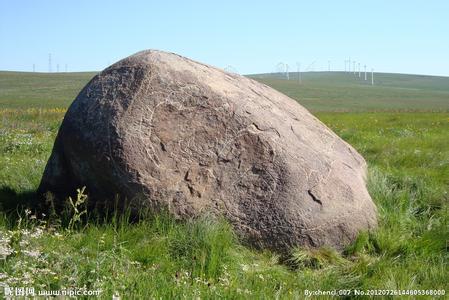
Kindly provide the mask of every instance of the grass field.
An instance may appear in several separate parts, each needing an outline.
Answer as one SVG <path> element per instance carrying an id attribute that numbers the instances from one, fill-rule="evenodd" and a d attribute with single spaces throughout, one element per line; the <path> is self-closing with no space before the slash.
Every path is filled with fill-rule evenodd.
<path id="1" fill-rule="evenodd" d="M 360 80 L 353 75 L 340 72 L 307 72 L 302 74 L 302 85 L 298 84 L 297 73 L 291 73 L 289 82 L 283 77 L 271 74 L 261 74 L 248 76 L 271 86 L 296 100 L 311 111 L 409 111 L 449 111 L 449 77 L 375 73 L 376 80 L 375 85 L 371 86 L 369 81 Z M 75 73 L 25 73 L 0 71 L 0 108 L 39 108 L 67 107 L 86 83 L 96 74 L 95 72 Z"/>
<path id="2" fill-rule="evenodd" d="M 73 100 L 82 88 L 96 73 L 92 72 L 78 73 L 28 73 L 0 71 L 0 109 L 5 108 L 62 108 L 67 107 Z"/>
<path id="3" fill-rule="evenodd" d="M 92 74 L 67 74 L 72 80 L 61 74 L 24 74 L 0 72 L 0 195 L 0 283 L 16 286 L 33 286 L 37 289 L 53 290 L 80 287 L 103 290 L 101 296 L 110 299 L 112 294 L 141 298 L 149 294 L 156 298 L 265 298 L 300 299 L 304 297 L 304 290 L 391 289 L 448 289 L 449 235 L 449 112 L 449 85 L 446 78 L 397 75 L 387 75 L 379 87 L 362 86 L 338 74 L 310 74 L 310 78 L 305 77 L 302 86 L 276 78 L 259 79 L 294 97 L 305 95 L 300 102 L 315 112 L 318 117 L 364 156 L 369 164 L 369 192 L 379 208 L 379 229 L 370 233 L 362 233 L 354 244 L 341 254 L 329 249 L 293 249 L 290 258 L 282 263 L 275 253 L 254 251 L 240 244 L 227 224 L 206 219 L 180 223 L 163 214 L 146 218 L 136 224 L 129 224 L 124 218 L 112 217 L 107 223 L 92 216 L 87 223 L 77 222 L 77 214 L 72 210 L 61 217 L 36 216 L 31 212 L 16 209 L 17 204 L 32 201 L 66 107 Z M 47 88 L 31 89 L 28 84 Z"/>
<path id="4" fill-rule="evenodd" d="M 302 84 L 298 83 L 298 73 L 290 73 L 290 80 L 286 80 L 281 76 L 274 76 L 270 74 L 251 75 L 251 77 L 272 87 L 297 100 L 307 108 L 313 111 L 429 111 L 449 111 L 449 77 L 426 76 L 397 74 L 375 73 L 375 85 L 371 87 L 371 80 L 366 81 L 351 74 L 340 72 L 310 72 L 301 74 Z"/>

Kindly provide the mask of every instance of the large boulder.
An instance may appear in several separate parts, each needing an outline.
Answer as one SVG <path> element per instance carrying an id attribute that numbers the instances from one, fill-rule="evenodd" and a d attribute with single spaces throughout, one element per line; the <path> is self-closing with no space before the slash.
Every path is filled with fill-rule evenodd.
<path id="1" fill-rule="evenodd" d="M 93 78 L 80 93 L 68 110 L 59 131 L 39 188 L 40 194 L 50 190 L 60 202 L 79 187 L 86 186 L 91 202 L 113 207 L 116 201 L 127 201 L 134 213 L 143 208 L 166 209 L 177 218 L 186 219 L 206 214 L 225 217 L 244 241 L 257 247 L 284 251 L 295 245 L 318 247 L 324 244 L 341 249 L 356 237 L 358 231 L 370 229 L 376 225 L 376 209 L 365 187 L 366 164 L 362 156 L 295 101 L 267 86 L 245 77 L 234 74 L 170 53 L 150 50 L 137 53 L 114 64 Z"/>

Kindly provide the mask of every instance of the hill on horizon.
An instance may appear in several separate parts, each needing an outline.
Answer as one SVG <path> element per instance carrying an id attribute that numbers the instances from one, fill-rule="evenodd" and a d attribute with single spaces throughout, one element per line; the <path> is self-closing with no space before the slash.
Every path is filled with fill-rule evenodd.
<path id="1" fill-rule="evenodd" d="M 449 111 L 449 77 L 387 73 L 374 73 L 374 85 L 371 85 L 371 73 L 367 73 L 367 81 L 364 80 L 364 72 L 359 79 L 358 73 L 334 72 L 309 72 L 301 73 L 301 84 L 297 72 L 290 72 L 288 81 L 284 74 L 256 74 L 247 76 L 272 87 L 295 99 L 307 108 L 313 111 Z"/>
<path id="2" fill-rule="evenodd" d="M 298 73 L 291 72 L 288 81 L 285 75 L 276 73 L 258 74 L 252 74 L 247 76 L 274 88 L 294 99 L 311 111 L 449 111 L 449 77 L 384 73 L 374 73 L 374 86 L 371 85 L 371 75 L 365 82 L 363 72 L 360 78 L 351 73 L 339 72 L 301 72 L 301 83 L 299 83 Z M 54 107 L 63 108 L 68 107 L 83 87 L 98 72 L 46 73 L 0 71 L 0 108 L 50 108 Z"/>

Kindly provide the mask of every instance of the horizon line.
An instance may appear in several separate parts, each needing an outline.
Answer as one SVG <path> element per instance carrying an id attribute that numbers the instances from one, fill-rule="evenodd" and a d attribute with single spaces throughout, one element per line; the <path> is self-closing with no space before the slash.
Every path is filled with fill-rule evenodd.
<path id="1" fill-rule="evenodd" d="M 100 71 L 96 70 L 82 71 L 64 72 L 66 71 L 53 72 L 31 71 L 9 70 L 0 70 L 0 72 L 22 73 L 37 74 L 65 74 L 88 73 L 101 73 L 104 69 Z M 375 74 L 388 74 L 403 75 L 416 76 L 439 77 L 449 77 L 449 75 L 422 74 L 416 73 L 408 73 L 394 72 L 374 71 Z M 300 72 L 301 74 L 308 73 L 344 73 L 353 74 L 352 70 L 350 72 L 342 70 L 331 71 L 327 71 L 323 70 L 324 71 L 308 71 Z M 286 73 L 274 72 L 266 72 L 262 73 L 251 73 L 245 74 L 235 73 L 244 76 L 268 75 L 271 74 L 284 74 Z M 216 67 L 228 73 L 232 73 L 233 72 L 228 72 L 223 69 L 225 68 Z M 290 74 L 296 74 L 299 72 L 295 71 L 296 72 L 287 72 Z M 371 71 L 367 71 L 367 73 L 371 73 Z M 362 70 L 361 73 L 365 73 Z"/>

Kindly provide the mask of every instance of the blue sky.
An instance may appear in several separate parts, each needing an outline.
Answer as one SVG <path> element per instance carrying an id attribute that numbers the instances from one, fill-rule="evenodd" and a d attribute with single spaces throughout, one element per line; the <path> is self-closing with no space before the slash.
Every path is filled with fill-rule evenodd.
<path id="1" fill-rule="evenodd" d="M 68 71 L 101 70 L 111 63 L 141 50 L 150 48 L 170 51 L 223 68 L 230 65 L 243 74 L 275 71 L 276 63 L 283 62 L 296 69 L 296 62 L 301 62 L 302 69 L 319 70 L 326 69 L 329 60 L 334 71 L 344 69 L 344 60 L 349 57 L 378 71 L 404 73 L 443 75 L 449 76 L 449 1 L 416 1 L 412 0 L 378 1 L 216 1 L 136 1 L 50 1 L 0 0 L 0 70 L 14 70 L 31 71 L 34 63 L 37 71 L 48 72 L 48 53 L 52 53 L 53 71 L 58 63 L 62 71 L 67 63 Z"/>

